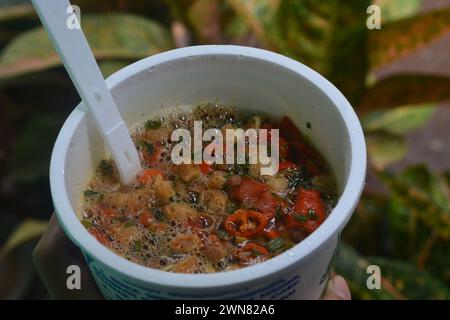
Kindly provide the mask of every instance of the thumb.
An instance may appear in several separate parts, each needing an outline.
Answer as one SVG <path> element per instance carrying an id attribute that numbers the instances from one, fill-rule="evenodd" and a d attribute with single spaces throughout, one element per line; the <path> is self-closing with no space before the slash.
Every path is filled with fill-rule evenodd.
<path id="1" fill-rule="evenodd" d="M 323 295 L 323 300 L 351 300 L 351 294 L 348 286 L 344 278 L 338 275 L 336 275 L 332 277 L 328 283 L 328 286 L 324 296 Z"/>

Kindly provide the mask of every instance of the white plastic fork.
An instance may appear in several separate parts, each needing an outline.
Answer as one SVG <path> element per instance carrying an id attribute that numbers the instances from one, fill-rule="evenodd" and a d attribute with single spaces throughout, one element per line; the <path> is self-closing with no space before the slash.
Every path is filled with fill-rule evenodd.
<path id="1" fill-rule="evenodd" d="M 81 28 L 70 27 L 69 21 L 75 17 L 71 4 L 68 0 L 31 0 L 62 61 L 84 103 L 94 118 L 98 129 L 106 143 L 116 164 L 123 184 L 129 184 L 141 169 L 141 166 L 136 148 L 133 143 L 128 129 L 119 112 L 111 94 L 108 89 L 97 63 Z"/>

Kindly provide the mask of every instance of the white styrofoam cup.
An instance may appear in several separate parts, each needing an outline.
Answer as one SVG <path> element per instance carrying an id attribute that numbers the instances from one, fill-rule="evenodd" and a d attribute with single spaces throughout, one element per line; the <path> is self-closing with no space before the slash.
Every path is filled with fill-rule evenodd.
<path id="1" fill-rule="evenodd" d="M 126 123 L 131 126 L 174 106 L 195 106 L 203 102 L 215 101 L 250 110 L 290 117 L 327 159 L 335 173 L 339 189 L 339 202 L 330 215 L 320 227 L 303 241 L 285 252 L 265 262 L 233 271 L 208 274 L 183 274 L 171 273 L 145 267 L 126 260 L 100 244 L 81 224 L 76 212 L 80 205 L 82 192 L 100 159 L 104 158 L 107 151 L 103 142 L 83 104 L 79 104 L 67 119 L 57 138 L 51 159 L 50 180 L 53 200 L 58 219 L 68 236 L 82 251 L 97 284 L 103 295 L 111 299 L 316 299 L 320 297 L 325 287 L 331 261 L 337 246 L 340 233 L 355 209 L 364 185 L 366 166 L 366 151 L 364 137 L 358 118 L 346 98 L 328 81 L 316 72 L 300 63 L 281 55 L 255 48 L 222 45 L 188 47 L 161 53 L 134 63 L 119 71 L 107 79 L 107 84 Z M 311 128 L 307 130 L 306 123 L 311 123 Z"/>

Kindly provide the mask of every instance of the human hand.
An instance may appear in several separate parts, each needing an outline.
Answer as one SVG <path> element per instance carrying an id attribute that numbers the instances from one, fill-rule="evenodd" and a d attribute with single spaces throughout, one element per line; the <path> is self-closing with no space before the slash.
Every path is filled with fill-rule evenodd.
<path id="1" fill-rule="evenodd" d="M 35 249 L 33 254 L 35 265 L 40 276 L 51 297 L 57 299 L 103 299 L 95 283 L 80 251 L 65 234 L 54 215 L 52 215 L 47 229 Z M 350 300 L 351 297 L 349 289 L 344 279 L 341 276 L 333 275 L 330 280 L 326 291 L 322 299 L 325 300 Z M 79 290 L 69 290 L 66 285 L 68 275 L 66 272 L 68 265 L 76 265 L 80 267 L 82 288 Z"/>
<path id="2" fill-rule="evenodd" d="M 351 294 L 348 286 L 344 278 L 336 274 L 331 276 L 330 280 L 329 280 L 327 288 L 322 300 L 351 300 Z"/>
<path id="3" fill-rule="evenodd" d="M 103 298 L 96 285 L 86 264 L 83 256 L 80 250 L 71 241 L 65 234 L 58 222 L 56 216 L 52 215 L 46 231 L 38 243 L 33 254 L 34 262 L 37 270 L 43 282 L 49 293 L 51 298 L 58 299 L 103 299 Z M 80 273 L 82 286 L 80 290 L 68 290 L 66 282 L 69 275 L 66 272 L 68 266 L 75 265 L 80 267 Z"/>

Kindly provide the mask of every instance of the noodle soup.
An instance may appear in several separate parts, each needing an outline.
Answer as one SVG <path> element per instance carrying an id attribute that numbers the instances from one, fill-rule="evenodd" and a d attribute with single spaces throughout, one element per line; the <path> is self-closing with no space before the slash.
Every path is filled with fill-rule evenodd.
<path id="1" fill-rule="evenodd" d="M 83 196 L 84 200 L 79 213 L 82 223 L 98 241 L 119 255 L 131 261 L 151 268 L 180 273 L 208 273 L 232 270 L 262 262 L 281 253 L 303 240 L 323 223 L 336 203 L 337 193 L 334 175 L 324 159 L 288 117 L 279 118 L 264 114 L 250 114 L 229 106 L 207 104 L 188 111 L 178 111 L 149 120 L 132 132 L 144 170 L 138 174 L 135 182 L 126 186 L 120 184 L 118 173 L 112 160 L 106 159 L 101 161 Z M 227 129 L 242 128 L 268 129 L 267 139 L 269 144 L 271 129 L 279 129 L 278 150 L 279 161 L 278 172 L 274 175 L 261 175 L 261 164 L 207 164 L 174 164 L 171 158 L 171 151 L 178 141 L 171 141 L 171 133 L 176 129 L 183 128 L 193 133 L 195 121 L 202 121 L 204 129 L 217 129 L 224 133 Z"/>

